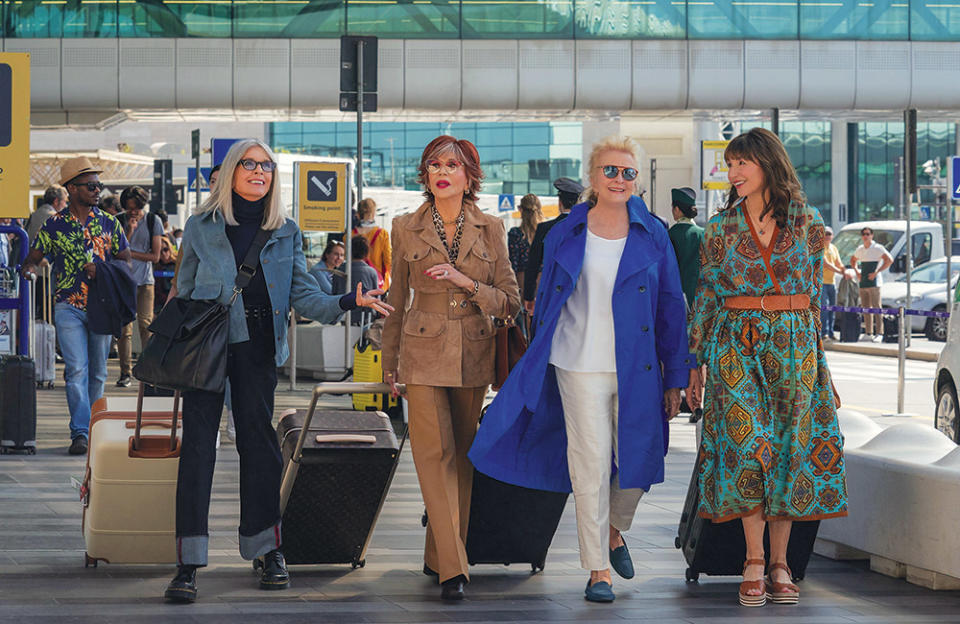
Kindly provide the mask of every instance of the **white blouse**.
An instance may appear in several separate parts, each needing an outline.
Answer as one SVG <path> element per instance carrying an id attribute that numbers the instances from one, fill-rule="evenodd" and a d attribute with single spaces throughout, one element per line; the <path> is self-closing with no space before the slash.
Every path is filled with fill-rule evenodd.
<path id="1" fill-rule="evenodd" d="M 588 228 L 582 269 L 574 290 L 563 307 L 552 340 L 549 363 L 561 369 L 580 372 L 616 372 L 614 323 L 612 304 L 612 296 L 621 258 L 627 238 L 605 239 L 594 234 Z"/>

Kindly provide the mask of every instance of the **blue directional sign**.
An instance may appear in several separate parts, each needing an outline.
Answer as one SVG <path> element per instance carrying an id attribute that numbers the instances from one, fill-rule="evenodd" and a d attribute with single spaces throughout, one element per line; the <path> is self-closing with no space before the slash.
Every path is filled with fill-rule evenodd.
<path id="1" fill-rule="evenodd" d="M 498 206 L 499 212 L 504 213 L 513 212 L 515 208 L 515 196 L 512 194 L 500 194 L 498 200 Z"/>
<path id="2" fill-rule="evenodd" d="M 201 167 L 201 181 L 200 179 L 201 186 L 200 191 L 209 191 L 209 179 L 212 167 Z M 196 167 L 188 167 L 187 186 L 187 190 L 190 192 L 195 192 L 196 171 Z"/>
<path id="3" fill-rule="evenodd" d="M 955 156 L 950 158 L 951 164 L 949 171 L 952 175 L 950 177 L 951 183 L 951 187 L 950 191 L 953 201 L 960 201 L 960 157 Z"/>
<path id="4" fill-rule="evenodd" d="M 221 164 L 230 148 L 233 144 L 242 139 L 218 138 L 211 138 L 211 162 L 213 166 Z"/>

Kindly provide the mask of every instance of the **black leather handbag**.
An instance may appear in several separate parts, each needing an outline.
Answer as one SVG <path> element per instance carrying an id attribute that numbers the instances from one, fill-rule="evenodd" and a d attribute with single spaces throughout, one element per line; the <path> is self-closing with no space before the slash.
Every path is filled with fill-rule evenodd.
<path id="1" fill-rule="evenodd" d="M 196 300 L 173 298 L 163 308 L 149 327 L 152 334 L 133 369 L 133 375 L 139 380 L 152 385 L 184 392 L 198 390 L 223 393 L 225 387 L 230 307 L 255 274 L 260 252 L 272 233 L 261 228 L 248 250 L 238 270 L 232 297 L 227 305 L 215 300 Z"/>

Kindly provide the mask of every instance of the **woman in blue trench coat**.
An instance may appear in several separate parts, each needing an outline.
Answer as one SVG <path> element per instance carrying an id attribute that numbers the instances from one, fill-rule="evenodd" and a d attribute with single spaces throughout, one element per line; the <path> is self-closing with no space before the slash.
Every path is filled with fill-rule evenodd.
<path id="1" fill-rule="evenodd" d="M 628 530 L 641 495 L 653 484 L 664 481 L 664 457 L 668 444 L 668 422 L 679 409 L 679 388 L 689 387 L 696 359 L 688 353 L 684 301 L 676 258 L 666 228 L 633 193 L 637 183 L 636 145 L 630 138 L 610 137 L 594 147 L 589 162 L 588 202 L 575 206 L 569 216 L 551 230 L 545 242 L 543 271 L 535 304 L 536 336 L 486 413 L 469 455 L 476 469 L 496 479 L 526 487 L 574 494 L 582 568 L 592 571 L 584 596 L 590 601 L 609 602 L 614 599 L 609 565 L 625 578 L 633 577 L 633 566 L 620 532 Z"/>

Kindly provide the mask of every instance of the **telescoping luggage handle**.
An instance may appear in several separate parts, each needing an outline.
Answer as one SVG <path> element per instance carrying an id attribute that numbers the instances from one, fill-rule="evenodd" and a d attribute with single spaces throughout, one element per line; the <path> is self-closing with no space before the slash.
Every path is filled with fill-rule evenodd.
<path id="1" fill-rule="evenodd" d="M 137 415 L 132 450 L 135 451 L 141 451 L 141 430 L 143 426 L 142 418 L 144 394 L 144 382 L 139 383 L 137 406 Z M 175 390 L 173 409 L 169 450 L 172 452 L 177 450 L 177 433 L 180 399 L 180 392 Z"/>
<path id="2" fill-rule="evenodd" d="M 309 409 L 307 413 L 298 436 L 294 450 L 283 474 L 280 493 L 280 506 L 281 514 L 284 512 L 297 475 L 304 445 L 308 436 L 308 431 L 314 415 L 319 397 L 325 394 L 355 394 L 360 393 L 383 394 L 391 392 L 390 385 L 386 383 L 370 382 L 328 382 L 316 384 L 314 388 Z M 405 384 L 396 384 L 402 394 L 405 390 Z"/>

